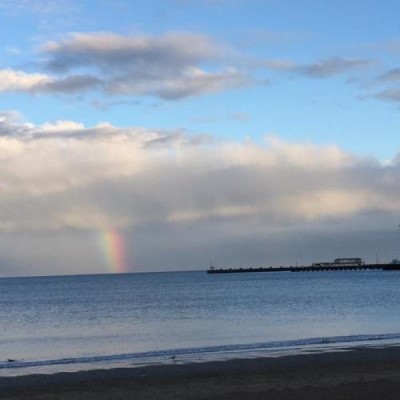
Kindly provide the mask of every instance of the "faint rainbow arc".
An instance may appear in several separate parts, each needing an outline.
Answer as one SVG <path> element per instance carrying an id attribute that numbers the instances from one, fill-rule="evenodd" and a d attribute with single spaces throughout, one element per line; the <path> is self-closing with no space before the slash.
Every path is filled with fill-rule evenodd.
<path id="1" fill-rule="evenodd" d="M 124 236 L 116 229 L 108 229 L 100 232 L 100 237 L 101 247 L 105 256 L 107 267 L 110 272 L 117 273 L 123 273 L 128 271 L 127 260 L 126 261 L 125 241 Z"/>

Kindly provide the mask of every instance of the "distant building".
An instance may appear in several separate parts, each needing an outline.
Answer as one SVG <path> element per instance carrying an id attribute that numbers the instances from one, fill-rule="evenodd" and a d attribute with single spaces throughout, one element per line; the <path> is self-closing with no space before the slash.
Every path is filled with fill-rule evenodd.
<path id="1" fill-rule="evenodd" d="M 361 266 L 365 264 L 361 258 L 337 258 L 332 262 L 323 262 L 313 263 L 312 266 L 315 267 L 333 267 L 337 266 L 341 267 L 348 266 Z"/>

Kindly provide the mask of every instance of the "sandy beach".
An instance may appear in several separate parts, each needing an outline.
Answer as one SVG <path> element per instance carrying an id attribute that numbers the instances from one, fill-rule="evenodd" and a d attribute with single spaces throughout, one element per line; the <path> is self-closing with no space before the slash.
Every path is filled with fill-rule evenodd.
<path id="1" fill-rule="evenodd" d="M 48 375 L 33 375 L 21 377 L 0 378 L 0 396 L 1 400 L 12 399 L 46 399 L 50 400 L 79 399 L 85 400 L 96 399 L 201 399 L 326 399 L 400 399 L 400 347 L 389 346 L 381 349 L 367 348 L 356 348 L 349 351 L 255 359 L 202 363 L 186 365 L 171 365 L 91 371 Z"/>

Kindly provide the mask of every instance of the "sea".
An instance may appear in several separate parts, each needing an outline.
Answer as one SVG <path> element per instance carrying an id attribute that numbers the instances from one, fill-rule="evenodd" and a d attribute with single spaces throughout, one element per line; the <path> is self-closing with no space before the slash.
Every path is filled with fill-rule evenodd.
<path id="1" fill-rule="evenodd" d="M 285 272 L 223 274 L 209 275 L 204 271 L 11 278 L 0 279 L 0 376 L 8 376 L 108 368 L 211 361 L 237 358 L 268 357 L 309 352 L 342 351 L 354 346 L 383 346 L 400 344 L 400 271 L 335 271 L 294 273 Z"/>

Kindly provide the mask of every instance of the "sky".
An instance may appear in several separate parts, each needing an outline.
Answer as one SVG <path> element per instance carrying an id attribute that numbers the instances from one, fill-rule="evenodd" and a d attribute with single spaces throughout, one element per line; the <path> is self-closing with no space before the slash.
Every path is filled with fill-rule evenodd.
<path id="1" fill-rule="evenodd" d="M 319 0 L 0 0 L 0 273 L 1 277 L 43 275 L 135 272 L 207 269 L 210 263 L 222 267 L 300 265 L 342 257 L 361 257 L 368 262 L 387 262 L 400 256 L 400 32 L 398 26 L 400 3 L 395 0 Z"/>

